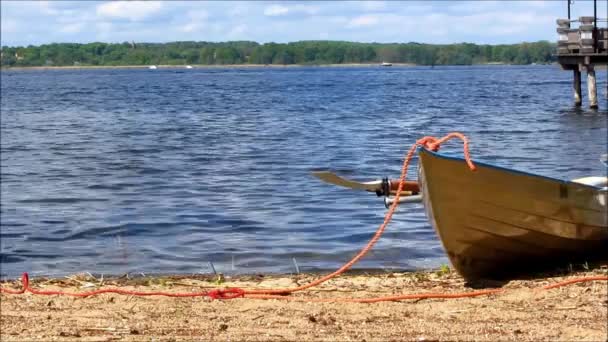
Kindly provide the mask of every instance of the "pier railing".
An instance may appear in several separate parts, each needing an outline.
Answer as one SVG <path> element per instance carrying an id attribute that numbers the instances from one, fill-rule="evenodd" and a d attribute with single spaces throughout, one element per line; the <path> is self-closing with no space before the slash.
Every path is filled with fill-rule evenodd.
<path id="1" fill-rule="evenodd" d="M 585 55 L 604 54 L 608 53 L 608 28 L 604 27 L 598 27 L 598 23 L 606 23 L 608 19 L 602 18 L 596 18 L 589 16 L 583 16 L 577 20 L 557 19 L 557 30 L 558 36 L 557 55 Z M 578 25 L 577 28 L 572 26 Z"/>

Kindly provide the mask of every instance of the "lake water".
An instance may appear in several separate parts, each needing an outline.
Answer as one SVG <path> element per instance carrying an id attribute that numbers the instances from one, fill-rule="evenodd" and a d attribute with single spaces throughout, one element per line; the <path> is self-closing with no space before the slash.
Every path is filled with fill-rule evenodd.
<path id="1" fill-rule="evenodd" d="M 599 158 L 607 149 L 606 71 L 597 71 L 600 112 L 572 106 L 571 74 L 554 66 L 474 66 L 468 67 L 241 68 L 1 71 L 1 276 L 15 277 L 25 270 L 34 275 L 60 275 L 86 271 L 97 274 L 150 273 L 211 273 L 210 260 L 219 273 L 294 272 L 294 257 L 301 271 L 331 270 L 348 260 L 371 238 L 386 212 L 380 197 L 327 185 L 310 176 L 310 170 L 328 168 L 353 179 L 368 180 L 386 176 L 397 177 L 404 153 L 418 137 L 461 131 L 472 139 L 471 152 L 475 159 L 563 179 L 607 173 Z M 419 204 L 402 205 L 379 243 L 357 267 L 390 270 L 436 267 L 448 261 Z M 461 145 L 454 141 L 441 149 L 448 153 L 460 153 Z"/>

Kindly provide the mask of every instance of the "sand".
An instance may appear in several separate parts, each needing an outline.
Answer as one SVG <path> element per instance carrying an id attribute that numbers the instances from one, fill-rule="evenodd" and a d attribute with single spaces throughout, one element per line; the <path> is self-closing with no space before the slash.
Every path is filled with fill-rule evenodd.
<path id="1" fill-rule="evenodd" d="M 0 294 L 0 341 L 42 340 L 105 341 L 174 341 L 179 340 L 232 341 L 412 341 L 466 340 L 487 341 L 507 340 L 528 341 L 608 341 L 608 285 L 606 281 L 585 282 L 549 290 L 539 290 L 538 287 L 577 277 L 608 275 L 608 266 L 600 266 L 592 270 L 525 280 L 480 284 L 486 286 L 499 286 L 506 292 L 479 297 L 459 299 L 422 299 L 370 304 L 352 303 L 321 303 L 241 298 L 221 301 L 204 298 L 137 297 L 128 295 L 106 294 L 84 298 L 53 296 Z M 101 279 L 83 275 L 54 279 L 34 279 L 32 287 L 45 290 L 56 289 L 75 292 L 116 286 L 143 291 L 196 292 L 222 287 L 264 288 L 291 287 L 306 283 L 320 276 L 310 275 L 243 276 L 218 280 L 213 277 L 189 276 Z M 289 297 L 307 299 L 318 298 L 374 297 L 405 293 L 445 292 L 450 293 L 474 291 L 456 273 L 443 270 L 412 273 L 354 274 L 339 277 L 310 290 L 294 294 Z M 4 282 L 1 287 L 20 288 L 20 281 Z"/>

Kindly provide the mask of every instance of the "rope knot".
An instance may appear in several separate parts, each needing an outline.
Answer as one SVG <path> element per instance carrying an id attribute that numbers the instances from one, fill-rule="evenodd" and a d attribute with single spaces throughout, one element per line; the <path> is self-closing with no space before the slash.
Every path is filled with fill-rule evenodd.
<path id="1" fill-rule="evenodd" d="M 436 152 L 438 151 L 441 143 L 438 138 L 430 136 L 425 136 L 417 141 L 416 144 L 422 146 L 427 149 Z"/>
<path id="2" fill-rule="evenodd" d="M 440 143 L 436 142 L 430 142 L 426 144 L 425 143 L 425 148 L 426 147 L 430 150 L 434 152 L 438 152 L 440 147 Z"/>
<path id="3" fill-rule="evenodd" d="M 470 157 L 469 148 L 469 143 L 467 137 L 460 133 L 456 132 L 452 132 L 445 136 L 440 139 L 432 136 L 426 136 L 416 141 L 416 144 L 413 146 L 421 146 L 425 148 L 434 152 L 438 151 L 442 143 L 454 138 L 462 139 L 463 145 L 463 151 L 465 160 L 467 164 L 471 171 L 475 171 L 476 167 L 472 161 Z"/>
<path id="4" fill-rule="evenodd" d="M 225 289 L 218 289 L 210 291 L 209 290 L 208 297 L 209 297 L 213 299 L 232 299 L 236 298 L 243 297 L 245 296 L 245 292 L 243 289 L 237 288 L 229 288 Z"/>

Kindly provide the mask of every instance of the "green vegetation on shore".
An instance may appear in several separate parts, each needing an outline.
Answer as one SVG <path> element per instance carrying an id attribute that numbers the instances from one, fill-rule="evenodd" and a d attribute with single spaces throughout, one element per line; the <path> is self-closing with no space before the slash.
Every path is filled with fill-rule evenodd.
<path id="1" fill-rule="evenodd" d="M 440 45 L 413 43 L 361 43 L 338 41 L 303 41 L 283 44 L 271 43 L 262 44 L 246 41 L 216 43 L 206 42 L 137 43 L 121 43 L 111 44 L 98 42 L 85 44 L 61 43 L 22 47 L 2 47 L 1 67 L 53 66 L 109 66 L 132 65 L 181 65 L 188 64 L 211 65 L 240 64 L 272 64 L 283 65 L 298 64 L 305 65 L 390 62 L 423 65 L 465 65 L 491 63 L 518 64 L 549 63 L 554 61 L 555 44 L 545 41 L 505 45 L 479 45 L 467 43 Z"/>

